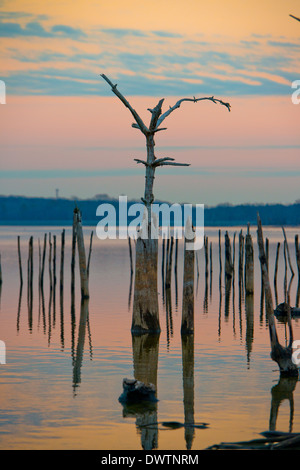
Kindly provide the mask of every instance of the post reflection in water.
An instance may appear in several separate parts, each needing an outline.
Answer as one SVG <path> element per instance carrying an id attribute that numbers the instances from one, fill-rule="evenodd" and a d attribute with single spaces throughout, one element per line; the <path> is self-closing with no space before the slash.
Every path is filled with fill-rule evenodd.
<path id="1" fill-rule="evenodd" d="M 182 363 L 183 385 L 183 392 L 184 414 L 184 421 L 185 427 L 184 427 L 186 446 L 187 450 L 191 450 L 195 432 L 194 423 L 194 334 L 190 334 L 181 336 L 182 352 Z"/>
<path id="2" fill-rule="evenodd" d="M 271 392 L 271 403 L 269 425 L 269 431 L 276 431 L 276 425 L 278 416 L 279 408 L 283 401 L 288 400 L 290 409 L 289 424 L 289 432 L 292 432 L 293 427 L 294 409 L 294 392 L 296 388 L 298 377 L 283 377 L 281 376 L 278 383 L 272 387 Z"/>
<path id="3" fill-rule="evenodd" d="M 89 312 L 89 299 L 85 299 L 81 301 L 80 318 L 78 332 L 78 338 L 77 342 L 76 355 L 74 359 L 73 372 L 73 388 L 74 396 L 76 396 L 76 390 L 81 382 L 81 370 L 83 358 L 85 339 L 88 320 Z"/>
<path id="4" fill-rule="evenodd" d="M 134 378 L 146 384 L 152 383 L 156 388 L 156 399 L 157 397 L 157 378 L 158 364 L 159 342 L 160 334 L 144 334 L 142 335 L 132 335 L 133 364 L 134 372 Z M 152 450 L 158 448 L 157 406 L 157 402 L 146 402 L 127 404 L 123 405 L 123 417 L 135 417 L 137 426 L 141 439 L 141 445 L 144 450 Z"/>
<path id="5" fill-rule="evenodd" d="M 252 350 L 254 338 L 254 295 L 250 293 L 251 294 L 246 294 L 245 299 L 245 304 L 246 326 L 246 336 L 245 340 L 247 355 L 247 360 L 248 368 L 250 368 L 250 358 Z"/>

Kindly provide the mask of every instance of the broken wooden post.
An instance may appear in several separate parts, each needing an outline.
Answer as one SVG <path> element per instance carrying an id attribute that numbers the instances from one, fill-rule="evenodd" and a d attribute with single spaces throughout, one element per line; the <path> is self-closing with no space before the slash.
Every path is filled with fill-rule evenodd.
<path id="1" fill-rule="evenodd" d="M 31 236 L 29 240 L 28 257 L 28 305 L 29 321 L 30 331 L 32 328 L 32 316 L 33 296 L 33 237 Z"/>
<path id="2" fill-rule="evenodd" d="M 57 283 L 56 270 L 56 235 L 53 235 L 53 286 L 55 290 L 55 288 Z"/>
<path id="3" fill-rule="evenodd" d="M 170 288 L 171 286 L 171 281 L 172 265 L 173 251 L 174 239 L 172 235 L 171 237 L 170 246 L 169 250 L 169 254 L 167 259 L 166 276 L 166 289 Z"/>
<path id="4" fill-rule="evenodd" d="M 84 243 L 84 239 L 82 225 L 82 219 L 80 210 L 77 208 L 74 209 L 74 214 L 76 214 L 76 223 L 77 243 L 79 259 L 80 282 L 81 284 L 81 299 L 88 299 L 89 297 L 88 277 L 86 259 L 86 255 Z"/>
<path id="5" fill-rule="evenodd" d="M 48 264 L 49 270 L 49 278 L 50 288 L 50 292 L 52 292 L 53 287 L 52 270 L 52 246 L 51 233 L 49 233 L 49 256 L 48 260 L 49 266 Z"/>
<path id="6" fill-rule="evenodd" d="M 185 430 L 185 436 L 186 446 L 187 450 L 191 450 L 195 432 L 194 423 L 195 425 L 194 410 L 194 397 L 195 393 L 194 388 L 194 335 L 184 335 L 181 337 L 182 351 L 182 367 L 183 389 L 184 418 Z"/>
<path id="7" fill-rule="evenodd" d="M 234 232 L 233 239 L 233 243 L 232 247 L 233 245 L 232 256 L 232 276 L 233 282 L 234 284 L 235 278 L 235 246 L 236 232 Z"/>
<path id="8" fill-rule="evenodd" d="M 233 266 L 231 254 L 231 245 L 229 236 L 227 231 L 226 230 L 225 237 L 225 283 L 229 281 L 231 282 L 233 274 Z"/>
<path id="9" fill-rule="evenodd" d="M 286 245 L 287 254 L 288 260 L 289 265 L 292 277 L 294 276 L 294 272 L 291 261 L 289 249 L 288 243 L 285 230 L 283 226 L 282 228 L 283 234 L 284 234 L 284 238 Z"/>
<path id="10" fill-rule="evenodd" d="M 298 273 L 298 284 L 297 288 L 296 301 L 295 306 L 297 307 L 299 306 L 300 298 L 300 251 L 298 238 L 298 234 L 296 234 L 295 237 L 295 242 L 296 258 Z"/>
<path id="11" fill-rule="evenodd" d="M 43 251 L 41 267 L 41 273 L 40 280 L 41 286 L 40 286 L 43 291 L 44 281 L 44 273 L 45 265 L 46 249 L 47 239 L 47 235 L 45 232 L 44 236 L 44 240 Z"/>
<path id="12" fill-rule="evenodd" d="M 76 214 L 74 211 L 73 213 L 72 235 L 71 256 L 71 296 L 72 302 L 74 305 L 75 297 L 75 272 L 76 252 L 76 245 L 77 235 L 76 228 L 77 224 L 76 220 Z"/>
<path id="13" fill-rule="evenodd" d="M 250 224 L 248 224 L 246 237 L 245 238 L 245 290 L 246 294 L 253 294 L 254 292 L 254 265 L 253 246 L 252 237 L 250 233 Z"/>
<path id="14" fill-rule="evenodd" d="M 18 255 L 19 267 L 20 283 L 21 287 L 23 285 L 23 281 L 22 266 L 21 255 L 20 240 L 20 236 L 17 237 L 18 243 Z"/>
<path id="15" fill-rule="evenodd" d="M 133 266 L 132 251 L 131 242 L 131 238 L 129 235 L 128 240 L 129 250 L 130 266 L 130 270 L 132 276 L 133 273 Z"/>
<path id="16" fill-rule="evenodd" d="M 184 267 L 183 288 L 182 309 L 182 313 L 181 334 L 190 334 L 194 332 L 194 267 L 195 251 L 187 249 L 187 243 L 192 239 L 191 235 L 193 232 L 192 222 L 189 216 L 186 222 L 185 232 L 184 249 Z"/>
<path id="17" fill-rule="evenodd" d="M 271 358 L 278 364 L 281 375 L 290 376 L 298 376 L 298 366 L 292 361 L 292 356 L 293 333 L 292 329 L 290 307 L 288 309 L 288 322 L 290 337 L 288 347 L 282 347 L 279 342 L 277 334 L 274 312 L 274 308 L 272 294 L 270 286 L 265 253 L 262 227 L 259 215 L 257 215 L 258 228 L 257 233 L 259 252 L 259 258 L 262 265 L 263 279 L 265 291 L 266 307 L 266 311 L 268 320 L 271 349 Z"/>
<path id="18" fill-rule="evenodd" d="M 90 265 L 92 249 L 93 232 L 93 230 L 90 235 L 90 238 L 89 251 L 87 265 L 87 275 L 89 279 L 89 277 Z M 128 239 L 130 240 L 130 236 Z"/>
<path id="19" fill-rule="evenodd" d="M 165 130 L 161 125 L 168 116 L 177 109 L 179 109 L 182 103 L 187 102 L 196 103 L 202 101 L 209 101 L 223 105 L 229 112 L 231 107 L 230 104 L 214 97 L 190 98 L 183 98 L 177 101 L 174 106 L 170 106 L 168 110 L 162 113 L 162 108 L 164 99 L 160 99 L 157 105 L 153 108 L 147 108 L 151 115 L 149 126 L 146 126 L 140 116 L 118 89 L 117 84 L 113 84 L 111 80 L 104 74 L 100 75 L 110 87 L 112 91 L 128 110 L 129 110 L 135 121 L 132 126 L 137 129 L 145 136 L 147 156 L 147 160 L 135 159 L 136 162 L 145 166 L 145 180 L 144 195 L 141 199 L 144 204 L 147 211 L 148 225 L 148 234 L 151 234 L 152 209 L 152 205 L 154 201 L 154 195 L 153 190 L 154 186 L 155 172 L 158 167 L 169 166 L 189 166 L 189 164 L 175 162 L 173 158 L 169 157 L 157 158 L 155 150 L 155 139 L 156 133 Z M 143 308 L 139 299 L 137 300 L 135 313 L 136 317 L 133 326 L 135 329 L 135 322 L 138 330 L 144 327 L 157 330 L 158 326 L 157 320 L 158 314 L 155 306 L 157 302 L 149 299 L 157 292 L 157 287 L 156 282 L 157 278 L 157 274 L 149 274 L 149 276 L 155 284 L 154 288 L 150 288 L 148 295 L 144 294 L 144 305 L 146 300 L 150 302 L 149 306 L 153 312 L 152 314 L 146 304 Z M 138 250 L 138 257 L 142 258 L 148 273 L 157 268 L 157 252 L 153 251 L 158 249 L 158 244 L 150 240 L 141 245 L 140 240 Z M 137 291 L 140 291 L 142 287 L 139 283 L 146 274 L 142 275 L 143 268 L 142 268 L 139 259 L 137 263 L 141 273 L 137 275 Z M 148 325 L 144 321 L 146 311 L 155 320 Z M 143 289 L 145 293 L 146 286 L 149 286 L 149 282 L 145 279 Z M 137 320 L 143 317 L 143 321 Z M 141 311 L 140 315 L 137 311 Z"/>
<path id="20" fill-rule="evenodd" d="M 243 284 L 243 276 L 244 252 L 244 238 L 242 230 L 241 230 L 239 234 L 239 285 L 242 286 Z"/>

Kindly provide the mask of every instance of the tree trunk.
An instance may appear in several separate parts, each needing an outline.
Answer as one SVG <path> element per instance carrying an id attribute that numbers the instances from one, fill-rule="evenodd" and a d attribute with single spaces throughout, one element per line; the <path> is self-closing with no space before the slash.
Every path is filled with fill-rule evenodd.
<path id="1" fill-rule="evenodd" d="M 292 362 L 292 351 L 293 335 L 291 321 L 290 306 L 288 309 L 288 322 L 290 337 L 289 343 L 287 347 L 281 346 L 278 339 L 276 328 L 274 312 L 274 308 L 268 273 L 266 255 L 265 255 L 263 235 L 261 223 L 259 216 L 258 217 L 258 227 L 257 234 L 259 250 L 259 257 L 262 268 L 263 281 L 265 292 L 266 311 L 268 320 L 271 349 L 271 357 L 278 365 L 280 370 L 280 374 L 284 376 L 298 376 L 298 366 Z"/>
<path id="2" fill-rule="evenodd" d="M 158 302 L 157 281 L 157 263 L 158 241 L 157 239 L 143 239 L 139 236 L 136 243 L 136 255 L 135 276 L 134 297 L 132 323 L 131 329 L 132 334 L 153 333 L 159 333 L 160 331 Z"/>

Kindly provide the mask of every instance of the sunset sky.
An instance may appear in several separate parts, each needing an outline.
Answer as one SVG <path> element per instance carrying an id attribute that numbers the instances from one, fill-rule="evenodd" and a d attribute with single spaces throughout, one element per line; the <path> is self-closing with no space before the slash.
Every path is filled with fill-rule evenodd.
<path id="1" fill-rule="evenodd" d="M 123 193 L 136 199 L 143 195 L 144 171 L 132 159 L 145 157 L 144 135 L 131 127 L 132 117 L 99 75 L 105 73 L 128 99 L 147 124 L 150 118 L 149 110 L 164 96 L 164 110 L 183 97 L 215 96 L 231 103 L 232 111 L 210 102 L 186 103 L 168 117 L 164 123 L 169 130 L 158 133 L 156 140 L 156 157 L 174 157 L 177 161 L 191 163 L 190 167 L 158 169 L 153 191 L 158 199 L 214 205 L 220 203 L 293 202 L 300 197 L 300 106 L 292 103 L 292 82 L 300 79 L 300 23 L 288 15 L 300 16 L 300 0 L 154 0 L 147 2 L 132 0 L 42 0 L 0 0 L 0 79 L 6 83 L 6 105 L 0 105 L 1 132 L 0 147 L 0 194 L 54 197 L 56 187 L 61 197 L 89 198 L 100 192 L 116 197 Z"/>

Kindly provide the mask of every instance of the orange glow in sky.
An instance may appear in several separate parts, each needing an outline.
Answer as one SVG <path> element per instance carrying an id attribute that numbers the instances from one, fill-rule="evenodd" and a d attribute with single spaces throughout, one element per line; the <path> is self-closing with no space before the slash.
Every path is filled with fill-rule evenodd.
<path id="1" fill-rule="evenodd" d="M 191 168 L 162 169 L 157 179 L 157 194 L 164 199 L 198 202 L 199 185 L 203 203 L 214 204 L 220 202 L 292 202 L 299 197 L 296 180 L 300 176 L 299 155 L 299 106 L 292 103 L 292 82 L 299 79 L 300 43 L 300 26 L 289 14 L 299 15 L 299 2 L 292 0 L 286 2 L 221 0 L 205 1 L 155 0 L 148 4 L 136 0 L 103 2 L 98 0 L 52 1 L 1 1 L 0 13 L 1 61 L 1 79 L 5 81 L 7 92 L 7 104 L 1 107 L 1 193 L 53 196 L 56 186 L 66 198 L 76 193 L 79 197 L 91 197 L 98 192 L 107 192 L 113 197 L 125 192 L 129 197 L 140 198 L 143 184 L 143 169 L 137 167 L 133 159 L 142 157 L 145 153 L 143 136 L 131 127 L 132 117 L 98 74 L 106 73 L 148 123 L 149 115 L 147 108 L 154 106 L 161 97 L 165 97 L 165 109 L 182 97 L 214 95 L 231 103 L 232 112 L 211 103 L 186 103 L 165 121 L 168 130 L 159 134 L 156 139 L 158 156 L 174 156 L 178 161 L 191 163 Z"/>

